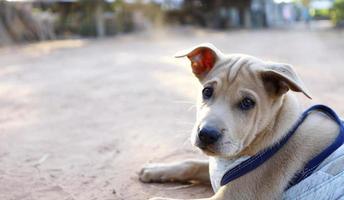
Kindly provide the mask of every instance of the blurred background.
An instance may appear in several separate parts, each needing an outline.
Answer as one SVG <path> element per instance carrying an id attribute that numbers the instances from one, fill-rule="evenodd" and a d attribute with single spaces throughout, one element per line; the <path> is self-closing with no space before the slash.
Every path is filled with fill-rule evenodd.
<path id="1" fill-rule="evenodd" d="M 231 0 L 227 1 L 221 0 L 210 1 L 206 0 L 86 0 L 1 0 L 0 5 L 0 45 L 29 41 L 37 41 L 77 37 L 102 37 L 171 25 L 192 25 L 205 28 L 224 30 L 243 28 L 272 28 L 289 26 L 302 21 L 308 26 L 312 21 L 327 20 L 333 26 L 339 27 L 343 26 L 344 14 L 344 0 Z"/>
<path id="2" fill-rule="evenodd" d="M 137 173 L 146 162 L 168 162 L 188 158 L 205 158 L 197 149 L 191 146 L 189 138 L 195 117 L 195 102 L 200 85 L 192 73 L 188 59 L 173 59 L 174 52 L 205 42 L 210 42 L 226 53 L 241 53 L 253 55 L 263 59 L 292 64 L 312 94 L 314 100 L 307 100 L 303 95 L 297 94 L 303 106 L 319 103 L 327 104 L 343 116 L 344 112 L 344 14 L 344 0 L 142 0 L 0 0 L 0 199 L 22 200 L 51 199 L 95 199 L 104 200 L 114 199 L 139 200 L 154 196 L 166 196 L 176 198 L 198 198 L 212 195 L 209 187 L 201 185 L 155 184 L 143 184 L 138 181 Z"/>

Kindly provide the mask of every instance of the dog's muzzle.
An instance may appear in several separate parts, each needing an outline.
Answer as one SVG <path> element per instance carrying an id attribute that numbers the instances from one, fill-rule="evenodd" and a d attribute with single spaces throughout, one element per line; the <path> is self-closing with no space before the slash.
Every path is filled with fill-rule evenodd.
<path id="1" fill-rule="evenodd" d="M 207 146 L 215 143 L 221 136 L 221 131 L 216 128 L 208 126 L 204 126 L 199 130 L 198 134 L 198 138 L 199 142 L 197 145 L 198 146 L 201 148 L 205 148 Z"/>

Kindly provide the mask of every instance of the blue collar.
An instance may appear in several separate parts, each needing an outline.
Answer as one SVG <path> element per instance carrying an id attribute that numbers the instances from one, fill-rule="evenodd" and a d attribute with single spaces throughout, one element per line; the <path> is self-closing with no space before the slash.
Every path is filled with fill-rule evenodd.
<path id="1" fill-rule="evenodd" d="M 304 121 L 311 112 L 316 110 L 320 111 L 324 113 L 330 117 L 340 126 L 340 130 L 338 135 L 334 142 L 325 149 L 319 154 L 312 159 L 305 165 L 304 169 L 298 172 L 294 177 L 289 184 L 288 188 L 295 185 L 313 173 L 313 172 L 321 163 L 323 161 L 344 143 L 344 127 L 343 123 L 334 111 L 330 108 L 326 106 L 322 105 L 314 105 L 305 111 L 291 129 L 279 142 L 272 146 L 259 152 L 259 153 L 253 156 L 231 169 L 225 173 L 221 180 L 221 187 L 236 179 L 252 171 L 261 165 L 275 154 L 278 150 L 282 148 L 296 131 L 297 129 Z"/>

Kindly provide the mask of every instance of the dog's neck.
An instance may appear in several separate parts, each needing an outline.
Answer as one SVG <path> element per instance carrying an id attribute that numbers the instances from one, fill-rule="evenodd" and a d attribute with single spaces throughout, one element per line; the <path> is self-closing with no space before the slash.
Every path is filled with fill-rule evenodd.
<path id="1" fill-rule="evenodd" d="M 238 154 L 238 157 L 247 156 L 251 156 L 256 154 L 262 150 L 271 146 L 280 140 L 287 134 L 284 130 L 289 130 L 297 120 L 299 118 L 301 111 L 299 103 L 295 96 L 292 94 L 287 93 L 281 100 L 281 104 L 276 113 L 276 116 L 262 132 L 260 132 L 250 145 Z"/>
<path id="2" fill-rule="evenodd" d="M 287 133 L 286 130 L 289 130 L 298 119 L 300 115 L 301 111 L 299 104 L 296 98 L 291 94 L 286 94 L 282 100 L 281 98 L 280 107 L 277 109 L 276 116 L 265 129 L 265 130 L 258 134 L 258 135 L 249 146 L 249 147 L 245 149 L 239 154 L 235 156 L 229 158 L 211 157 L 210 162 L 209 168 L 211 177 L 211 183 L 215 192 L 220 188 L 220 183 L 223 176 L 226 172 L 250 157 L 271 146 L 282 139 Z"/>

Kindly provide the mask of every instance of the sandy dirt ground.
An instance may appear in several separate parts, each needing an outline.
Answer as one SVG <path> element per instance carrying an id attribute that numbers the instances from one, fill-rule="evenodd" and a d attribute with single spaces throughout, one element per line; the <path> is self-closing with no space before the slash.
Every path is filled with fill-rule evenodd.
<path id="1" fill-rule="evenodd" d="M 99 40 L 68 40 L 47 42 L 0 49 L 0 199 L 5 200 L 68 200 L 107 200 L 114 199 L 139 200 L 154 196 L 167 196 L 178 198 L 206 197 L 212 194 L 208 186 L 197 185 L 155 184 L 143 184 L 138 181 L 137 174 L 143 164 L 150 162 L 169 162 L 189 157 L 202 158 L 200 152 L 192 146 L 188 140 L 195 116 L 194 102 L 199 85 L 193 76 L 186 60 L 176 60 L 171 56 L 177 51 L 202 42 L 212 42 L 226 53 L 246 53 L 266 59 L 293 64 L 313 95 L 313 101 L 306 100 L 302 95 L 298 95 L 304 105 L 319 103 L 325 103 L 336 109 L 340 114 L 344 115 L 344 32 L 326 29 L 258 30 L 252 31 L 242 30 L 227 32 L 208 31 L 188 28 L 134 34 Z"/>

